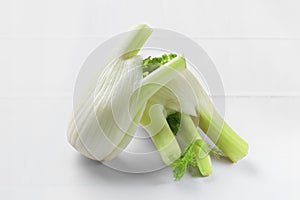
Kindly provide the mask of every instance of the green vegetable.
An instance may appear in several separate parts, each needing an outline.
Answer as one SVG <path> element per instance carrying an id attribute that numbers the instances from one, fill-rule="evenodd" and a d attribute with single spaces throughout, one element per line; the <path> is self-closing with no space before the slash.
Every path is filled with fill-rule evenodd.
<path id="1" fill-rule="evenodd" d="M 95 91 L 88 91 L 89 97 L 82 101 L 82 106 L 73 112 L 73 116 L 70 122 L 68 130 L 68 141 L 74 148 L 87 157 L 96 160 L 110 160 L 117 156 L 130 142 L 136 129 L 148 99 L 164 85 L 175 77 L 186 68 L 184 57 L 178 57 L 167 63 L 143 79 L 142 73 L 143 67 L 143 59 L 136 55 L 153 30 L 144 25 L 140 25 L 131 32 L 119 48 L 121 56 L 111 61 L 103 72 L 99 75 Z"/>
<path id="2" fill-rule="evenodd" d="M 178 159 L 181 155 L 181 150 L 179 144 L 178 144 L 168 123 L 164 114 L 164 110 L 162 106 L 158 104 L 153 104 L 149 101 L 148 103 L 145 110 L 140 122 L 144 127 L 150 135 L 153 142 L 160 154 L 163 161 L 168 165 L 170 165 Z"/>
<path id="3" fill-rule="evenodd" d="M 83 100 L 82 106 L 75 110 L 68 131 L 68 139 L 71 145 L 81 153 L 89 158 L 100 161 L 113 159 L 128 145 L 132 138 L 139 122 L 149 134 L 164 163 L 173 168 L 174 179 L 179 181 L 188 170 L 194 176 L 209 176 L 212 172 L 210 153 L 218 157 L 225 157 L 236 163 L 248 153 L 248 144 L 239 136 L 235 133 L 218 113 L 207 94 L 193 74 L 186 67 L 185 57 L 174 54 L 164 54 L 158 57 L 149 56 L 144 59 L 137 55 L 152 31 L 147 25 L 141 25 L 134 28 L 134 30 L 123 42 L 119 49 L 121 56 L 112 61 L 99 76 L 96 89 L 87 99 Z M 199 133 L 199 128 L 209 137 L 216 147 L 210 149 Z"/>
<path id="4" fill-rule="evenodd" d="M 179 130 L 180 126 L 181 117 L 181 113 L 177 112 L 172 114 L 171 113 L 168 117 L 167 115 L 167 121 L 174 135 L 176 135 Z"/>
<path id="5" fill-rule="evenodd" d="M 190 116 L 185 114 L 182 114 L 182 118 L 180 127 L 180 131 L 178 133 L 178 139 L 181 144 L 184 148 L 190 148 L 191 146 L 191 151 L 193 152 L 195 164 L 191 166 L 198 167 L 199 171 L 202 176 L 207 176 L 211 174 L 212 172 L 212 168 L 211 164 L 210 155 L 209 154 L 210 150 L 207 144 L 204 142 L 199 133 L 196 126 L 195 126 L 194 122 Z M 182 155 L 185 156 L 185 154 Z"/>
<path id="6" fill-rule="evenodd" d="M 207 145 L 200 148 L 195 143 L 205 144 L 197 130 L 197 127 L 201 128 L 207 135 L 218 147 L 212 149 L 211 152 L 216 156 L 227 156 L 231 161 L 235 162 L 244 157 L 248 151 L 248 144 L 234 132 L 220 116 L 215 109 L 208 96 L 195 77 L 186 69 L 175 78 L 162 87 L 147 101 L 154 105 L 162 105 L 167 114 L 166 118 L 170 128 L 177 137 L 177 142 L 181 143 L 181 150 L 185 152 L 171 165 L 167 162 L 164 162 L 167 164 L 174 168 L 174 176 L 176 180 L 180 179 L 189 167 L 194 172 L 198 170 L 202 176 L 209 176 L 212 172 L 211 162 L 209 154 L 210 150 Z M 171 142 L 167 145 L 169 149 L 175 149 L 178 153 L 178 143 L 174 143 L 175 138 L 168 134 Z M 172 156 L 172 152 L 157 148 L 163 159 Z M 160 144 L 160 138 L 152 138 L 155 145 Z M 155 135 L 155 132 L 146 129 L 150 135 Z M 192 120 L 195 118 L 198 119 L 196 123 Z M 152 118 L 154 122 L 157 118 Z M 200 160 L 199 155 L 203 155 Z M 163 144 L 167 144 L 165 140 Z"/>
<path id="7" fill-rule="evenodd" d="M 148 75 L 159 67 L 165 64 L 170 61 L 178 55 L 175 54 L 164 54 L 160 57 L 157 57 L 151 58 L 151 56 L 150 56 L 143 60 L 143 75 L 144 77 Z"/>

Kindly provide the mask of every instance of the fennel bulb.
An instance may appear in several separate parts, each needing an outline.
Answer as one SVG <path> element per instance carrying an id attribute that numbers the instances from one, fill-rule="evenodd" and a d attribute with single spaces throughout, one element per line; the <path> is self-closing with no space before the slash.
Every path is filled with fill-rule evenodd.
<path id="1" fill-rule="evenodd" d="M 139 123 L 149 134 L 164 163 L 173 168 L 174 179 L 179 180 L 189 169 L 192 174 L 207 176 L 212 173 L 210 153 L 218 154 L 236 162 L 248 153 L 248 144 L 232 130 L 219 114 L 200 83 L 186 67 L 185 57 L 174 54 L 164 54 L 160 57 L 148 57 L 143 59 L 138 53 L 152 31 L 147 25 L 138 25 L 134 30 L 123 42 L 118 49 L 120 56 L 113 59 L 99 75 L 95 90 L 89 92 L 88 98 L 84 99 L 81 106 L 74 111 L 68 130 L 68 141 L 79 152 L 89 158 L 100 161 L 106 161 L 115 158 L 130 142 Z M 215 149 L 211 150 L 199 134 L 198 127 L 215 143 L 218 153 Z"/>

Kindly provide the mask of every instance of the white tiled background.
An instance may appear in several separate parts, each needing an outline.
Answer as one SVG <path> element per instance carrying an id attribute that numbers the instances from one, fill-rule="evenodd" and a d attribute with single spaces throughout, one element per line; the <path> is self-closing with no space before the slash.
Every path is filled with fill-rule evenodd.
<path id="1" fill-rule="evenodd" d="M 182 197 L 240 199 L 266 198 L 279 199 L 300 199 L 300 193 L 295 186 L 300 184 L 299 166 L 300 162 L 296 147 L 300 138 L 298 129 L 300 105 L 300 1 L 284 0 L 254 0 L 250 1 L 232 0 L 224 1 L 204 0 L 154 0 L 150 1 L 130 0 L 5 0 L 0 2 L 0 111 L 1 127 L 0 154 L 3 159 L 0 166 L 0 199 L 17 199 L 24 197 L 31 199 L 43 199 L 64 198 L 68 199 L 111 198 L 143 198 L 147 199 L 164 198 L 182 199 Z M 94 48 L 111 36 L 126 30 L 132 25 L 143 22 L 153 27 L 169 29 L 180 32 L 192 38 L 202 46 L 213 60 L 222 78 L 227 98 L 227 109 L 226 118 L 250 144 L 250 152 L 248 157 L 236 165 L 214 161 L 214 175 L 205 179 L 193 179 L 187 176 L 179 183 L 173 182 L 168 168 L 156 173 L 138 176 L 119 173 L 80 157 L 65 142 L 65 130 L 71 106 L 73 86 L 77 74 L 84 60 Z"/>

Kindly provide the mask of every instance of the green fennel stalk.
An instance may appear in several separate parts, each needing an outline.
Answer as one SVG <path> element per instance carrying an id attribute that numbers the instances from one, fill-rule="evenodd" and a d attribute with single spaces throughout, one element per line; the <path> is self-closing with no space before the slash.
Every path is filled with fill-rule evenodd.
<path id="1" fill-rule="evenodd" d="M 151 101 L 150 105 L 161 104 L 165 113 L 166 119 L 168 123 L 167 129 L 165 128 L 157 132 L 146 128 L 150 135 L 157 135 L 152 140 L 159 152 L 164 162 L 173 168 L 173 173 L 176 180 L 179 180 L 185 173 L 188 167 L 194 172 L 198 172 L 203 176 L 209 176 L 212 172 L 211 162 L 209 153 L 211 152 L 215 154 L 228 157 L 231 161 L 235 162 L 245 156 L 248 151 L 248 144 L 234 132 L 216 111 L 210 99 L 194 76 L 186 69 L 178 77 L 171 80 L 151 97 L 147 104 Z M 166 55 L 156 58 L 149 57 L 143 60 L 144 68 L 149 69 L 150 75 L 160 68 L 161 63 L 168 62 L 176 57 L 176 54 Z M 201 137 L 197 129 L 198 125 L 216 145 L 216 147 L 223 152 L 219 152 L 214 149 L 210 150 L 208 146 Z M 187 92 L 191 86 L 196 94 L 197 101 L 193 101 L 194 105 L 187 105 L 191 99 Z M 178 144 L 184 144 L 180 147 L 182 154 L 178 157 L 179 151 Z M 195 124 L 192 118 L 198 117 L 199 123 Z M 142 119 L 145 118 L 149 109 L 145 109 Z M 154 116 L 150 119 L 155 122 L 159 118 Z M 149 76 L 149 72 L 144 70 L 144 76 Z M 178 102 L 177 96 L 185 103 Z M 159 120 L 165 120 L 161 114 Z M 170 135 L 170 130 L 172 131 L 174 136 Z M 176 142 L 175 134 L 179 143 Z M 176 157 L 172 156 L 175 151 Z M 181 105 L 185 106 L 183 111 Z M 142 122 L 142 125 L 148 124 Z M 163 137 L 164 134 L 168 136 Z"/>

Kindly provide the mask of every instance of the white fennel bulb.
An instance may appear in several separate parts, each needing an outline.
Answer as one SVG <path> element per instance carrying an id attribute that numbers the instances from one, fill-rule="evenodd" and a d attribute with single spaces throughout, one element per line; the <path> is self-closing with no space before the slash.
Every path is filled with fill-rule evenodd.
<path id="1" fill-rule="evenodd" d="M 139 123 L 142 114 L 148 99 L 164 85 L 168 82 L 176 77 L 179 73 L 185 69 L 185 61 L 183 57 L 177 57 L 143 79 L 143 59 L 139 56 L 135 56 L 151 33 L 151 29 L 145 25 L 137 26 L 138 30 L 129 35 L 120 48 L 122 53 L 121 56 L 115 59 L 109 63 L 99 76 L 94 91 L 89 91 L 88 97 L 73 113 L 73 117 L 69 125 L 68 134 L 68 141 L 79 152 L 89 158 L 100 161 L 112 159 L 129 144 Z"/>

